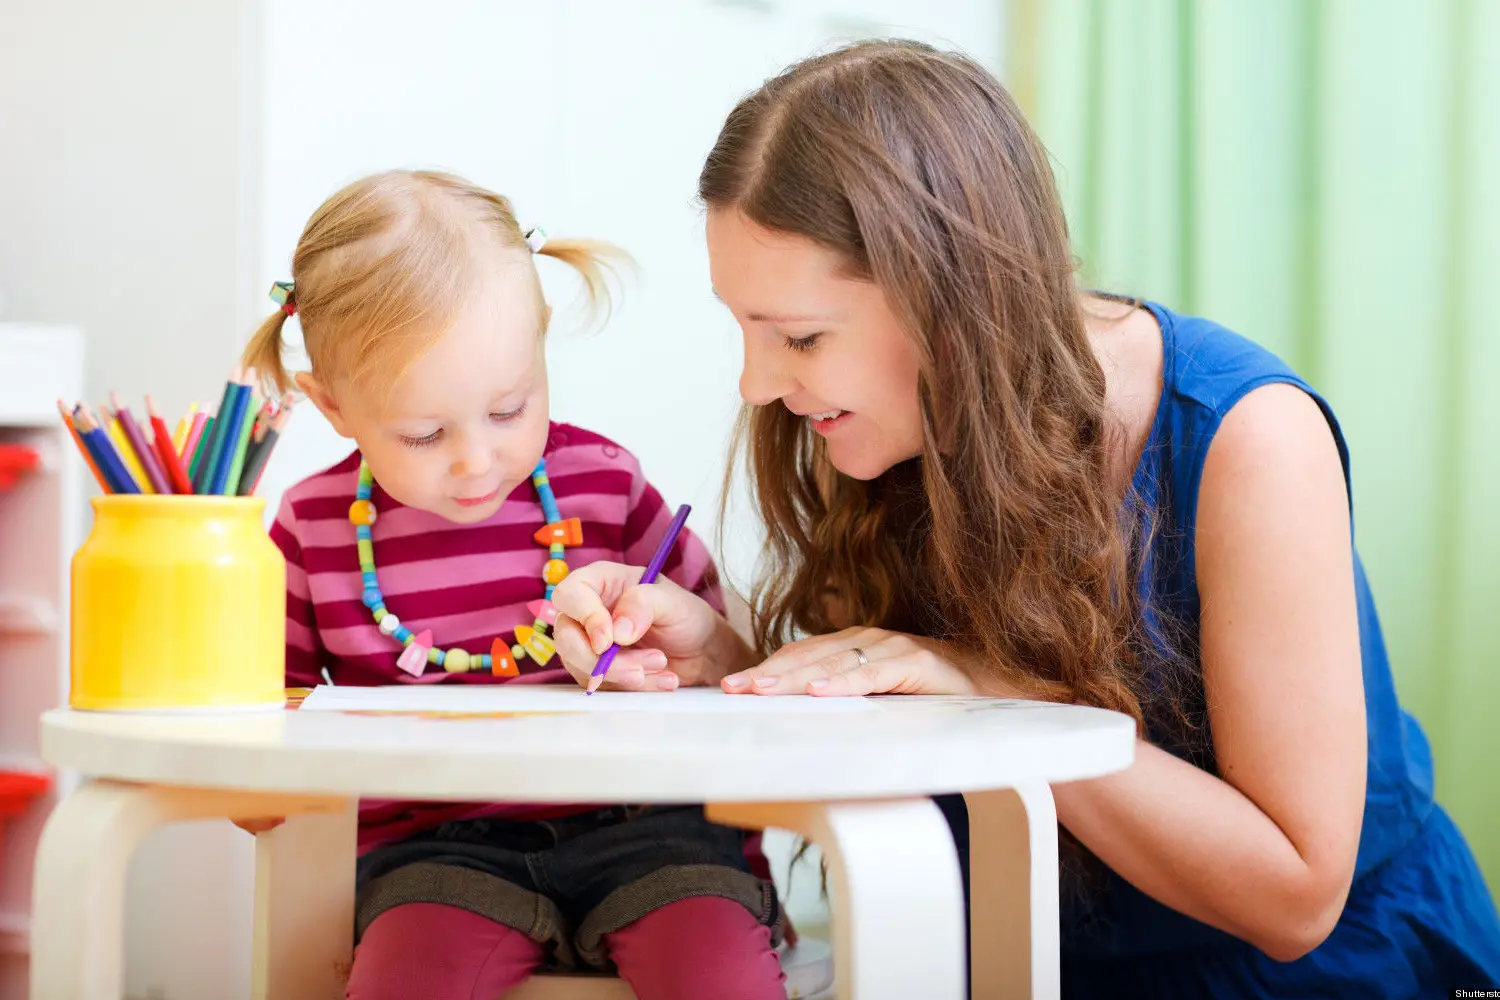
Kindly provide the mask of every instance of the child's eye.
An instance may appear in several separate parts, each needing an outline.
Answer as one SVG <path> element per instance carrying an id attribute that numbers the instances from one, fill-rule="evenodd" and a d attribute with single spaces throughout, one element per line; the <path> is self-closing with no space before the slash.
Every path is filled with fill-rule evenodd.
<path id="1" fill-rule="evenodd" d="M 440 430 L 422 437 L 401 436 L 402 443 L 409 447 L 416 448 L 426 447 L 436 443 L 440 436 L 441 432 Z"/>
<path id="2" fill-rule="evenodd" d="M 800 337 L 784 337 L 785 346 L 793 351 L 804 352 L 812 350 L 819 341 L 822 335 L 821 333 L 814 333 Z"/>
<path id="3" fill-rule="evenodd" d="M 526 410 L 526 404 L 523 404 L 514 409 L 509 411 L 496 412 L 489 414 L 492 420 L 503 423 L 515 420 L 522 416 Z"/>

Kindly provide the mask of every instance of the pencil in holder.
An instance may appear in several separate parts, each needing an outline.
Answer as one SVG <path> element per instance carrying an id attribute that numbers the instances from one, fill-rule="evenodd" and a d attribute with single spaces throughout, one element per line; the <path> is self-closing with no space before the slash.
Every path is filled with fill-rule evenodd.
<path id="1" fill-rule="evenodd" d="M 286 611 L 285 562 L 263 526 L 264 500 L 257 497 L 120 494 L 92 497 L 95 519 L 90 533 L 72 561 L 70 705 L 76 709 L 112 711 L 217 711 L 283 708 Z"/>

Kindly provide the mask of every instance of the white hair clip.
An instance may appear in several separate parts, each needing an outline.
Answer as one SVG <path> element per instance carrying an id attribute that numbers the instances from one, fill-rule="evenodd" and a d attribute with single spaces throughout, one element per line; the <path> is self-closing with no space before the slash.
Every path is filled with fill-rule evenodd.
<path id="1" fill-rule="evenodd" d="M 547 235 L 544 229 L 538 226 L 526 231 L 524 237 L 526 244 L 532 253 L 540 253 L 547 240 Z"/>

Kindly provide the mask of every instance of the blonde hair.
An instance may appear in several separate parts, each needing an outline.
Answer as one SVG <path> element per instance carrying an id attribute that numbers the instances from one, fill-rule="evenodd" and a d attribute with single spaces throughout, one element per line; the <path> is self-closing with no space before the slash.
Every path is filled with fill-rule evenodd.
<path id="1" fill-rule="evenodd" d="M 326 200 L 308 221 L 292 257 L 293 297 L 313 375 L 326 384 L 342 382 L 388 391 L 408 364 L 435 342 L 473 298 L 489 274 L 484 245 L 515 253 L 525 262 L 540 312 L 546 307 L 530 248 L 508 199 L 455 176 L 441 172 L 398 170 L 372 175 L 353 182 Z M 551 238 L 537 252 L 571 266 L 583 280 L 592 315 L 610 304 L 606 275 L 615 271 L 613 261 L 629 260 L 619 249 L 599 241 Z M 280 308 L 261 323 L 244 350 L 243 363 L 257 372 L 269 396 L 286 396 L 294 382 L 284 364 L 282 331 L 289 312 Z"/>

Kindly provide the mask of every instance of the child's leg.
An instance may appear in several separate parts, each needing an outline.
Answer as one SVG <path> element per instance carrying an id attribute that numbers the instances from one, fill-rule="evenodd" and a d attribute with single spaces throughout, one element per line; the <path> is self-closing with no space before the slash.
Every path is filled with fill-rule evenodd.
<path id="1" fill-rule="evenodd" d="M 641 1000 L 785 1000 L 784 974 L 771 943 L 771 931 L 738 902 L 717 896 L 690 897 L 665 906 L 606 936 L 611 958 Z"/>
<path id="2" fill-rule="evenodd" d="M 528 977 L 543 959 L 543 947 L 518 931 L 458 907 L 429 903 L 408 903 L 385 911 L 370 924 L 356 949 L 345 1000 L 402 1000 L 419 996 L 427 1000 L 493 1000 Z"/>

